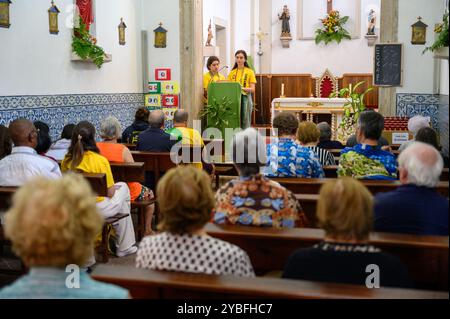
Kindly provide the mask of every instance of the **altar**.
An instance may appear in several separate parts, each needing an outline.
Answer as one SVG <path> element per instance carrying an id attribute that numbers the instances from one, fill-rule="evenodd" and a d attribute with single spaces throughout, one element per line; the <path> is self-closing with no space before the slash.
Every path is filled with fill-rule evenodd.
<path id="1" fill-rule="evenodd" d="M 333 139 L 337 139 L 337 129 L 342 121 L 343 116 L 345 111 L 344 106 L 347 102 L 347 99 L 341 98 L 277 98 L 272 101 L 271 112 L 271 123 L 273 126 L 273 120 L 276 116 L 278 114 L 282 112 L 290 112 L 295 114 L 299 121 L 302 121 L 303 115 L 306 115 L 306 120 L 312 122 L 317 122 L 317 116 L 324 114 L 330 115 L 329 123 L 331 123 Z"/>

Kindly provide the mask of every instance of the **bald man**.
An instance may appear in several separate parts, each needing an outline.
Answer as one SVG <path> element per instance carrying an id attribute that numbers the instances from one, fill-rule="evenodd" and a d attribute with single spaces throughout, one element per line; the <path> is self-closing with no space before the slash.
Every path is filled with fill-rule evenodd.
<path id="1" fill-rule="evenodd" d="M 61 172 L 57 163 L 48 158 L 38 155 L 34 149 L 37 144 L 37 130 L 31 121 L 24 119 L 19 119 L 10 123 L 9 128 L 10 135 L 14 145 L 11 154 L 0 161 L 0 186 L 21 186 L 32 178 L 39 176 L 50 178 L 52 179 L 62 177 Z"/>
<path id="2" fill-rule="evenodd" d="M 375 230 L 381 232 L 399 233 L 420 235 L 441 236 L 449 236 L 449 215 L 448 211 L 449 207 L 449 203 L 447 199 L 440 195 L 435 189 L 438 184 L 443 170 L 443 160 L 439 152 L 433 146 L 418 142 L 413 142 L 406 150 L 402 152 L 398 159 L 399 163 L 400 181 L 402 185 L 396 190 L 392 192 L 379 194 L 375 197 Z"/>

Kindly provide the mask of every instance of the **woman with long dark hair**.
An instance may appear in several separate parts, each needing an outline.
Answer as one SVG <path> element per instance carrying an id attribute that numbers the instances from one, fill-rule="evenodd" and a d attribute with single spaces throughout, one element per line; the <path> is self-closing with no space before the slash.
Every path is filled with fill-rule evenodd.
<path id="1" fill-rule="evenodd" d="M 204 74 L 203 79 L 203 83 L 205 102 L 207 102 L 207 94 L 208 88 L 211 83 L 214 83 L 220 81 L 224 81 L 226 80 L 225 76 L 219 73 L 220 67 L 220 62 L 219 58 L 215 56 L 212 56 L 208 58 L 207 62 L 207 66 L 208 72 Z"/>
<path id="2" fill-rule="evenodd" d="M 97 197 L 97 208 L 105 218 L 109 218 L 119 214 L 130 214 L 130 192 L 126 183 L 119 183 L 115 184 L 109 162 L 105 157 L 101 156 L 95 140 L 95 128 L 91 123 L 84 121 L 78 124 L 74 129 L 69 150 L 61 165 L 62 171 L 71 171 L 106 175 L 108 191 L 108 197 Z M 131 217 L 129 216 L 113 225 L 117 238 L 116 242 L 117 252 L 117 256 L 121 257 L 135 253 L 138 249 L 135 245 L 135 234 Z"/>
<path id="3" fill-rule="evenodd" d="M 252 119 L 253 105 L 253 99 L 252 95 L 255 93 L 257 80 L 254 71 L 249 67 L 247 54 L 244 50 L 240 50 L 236 52 L 235 57 L 236 61 L 234 66 L 228 77 L 229 81 L 240 83 L 242 87 L 241 115 L 241 128 L 245 130 L 251 126 Z"/>

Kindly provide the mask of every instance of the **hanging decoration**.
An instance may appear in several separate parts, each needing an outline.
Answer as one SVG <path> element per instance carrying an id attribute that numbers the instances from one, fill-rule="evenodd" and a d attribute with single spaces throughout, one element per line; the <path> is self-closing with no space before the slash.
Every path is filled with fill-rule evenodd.
<path id="1" fill-rule="evenodd" d="M 51 2 L 51 6 L 48 10 L 49 22 L 49 30 L 50 34 L 55 34 L 55 35 L 59 33 L 58 22 L 58 15 L 60 12 L 60 11 L 56 6 L 54 3 L 54 1 Z"/>
<path id="2" fill-rule="evenodd" d="M 127 27 L 125 23 L 123 22 L 123 18 L 121 18 L 120 23 L 118 27 L 119 33 L 119 43 L 120 45 L 124 45 L 126 44 L 125 35 L 125 30 Z"/>
<path id="3" fill-rule="evenodd" d="M 9 8 L 11 3 L 13 3 L 9 0 L 0 0 L 0 27 L 9 28 L 10 26 L 10 16 L 9 12 L 10 12 Z"/>
<path id="4" fill-rule="evenodd" d="M 167 30 L 162 27 L 162 25 L 164 24 L 160 23 L 158 28 L 154 30 L 155 36 L 155 45 L 154 43 L 155 48 L 166 48 L 167 46 Z"/>
<path id="5" fill-rule="evenodd" d="M 315 40 L 316 44 L 318 44 L 323 41 L 326 45 L 331 42 L 336 41 L 334 42 L 340 43 L 344 39 L 352 40 L 349 32 L 343 27 L 347 22 L 349 18 L 348 16 L 340 17 L 339 11 L 333 10 L 323 19 L 319 20 L 322 22 L 322 28 L 316 30 L 316 36 Z"/>

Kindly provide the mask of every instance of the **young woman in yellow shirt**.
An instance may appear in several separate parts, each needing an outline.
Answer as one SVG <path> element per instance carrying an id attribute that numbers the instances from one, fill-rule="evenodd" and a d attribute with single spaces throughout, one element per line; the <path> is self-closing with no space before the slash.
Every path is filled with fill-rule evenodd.
<path id="1" fill-rule="evenodd" d="M 208 88 L 211 83 L 214 83 L 220 81 L 224 81 L 227 79 L 223 75 L 219 73 L 220 66 L 220 62 L 219 58 L 215 56 L 210 56 L 207 62 L 207 64 L 208 72 L 204 74 L 203 78 L 204 98 L 204 102 L 207 103 L 207 96 Z"/>
<path id="2" fill-rule="evenodd" d="M 251 127 L 253 107 L 253 99 L 252 94 L 255 94 L 257 80 L 254 72 L 249 66 L 247 62 L 248 59 L 246 51 L 240 50 L 236 52 L 235 57 L 236 61 L 234 66 L 228 77 L 229 81 L 240 83 L 242 87 L 241 115 L 241 126 L 244 130 Z"/>

